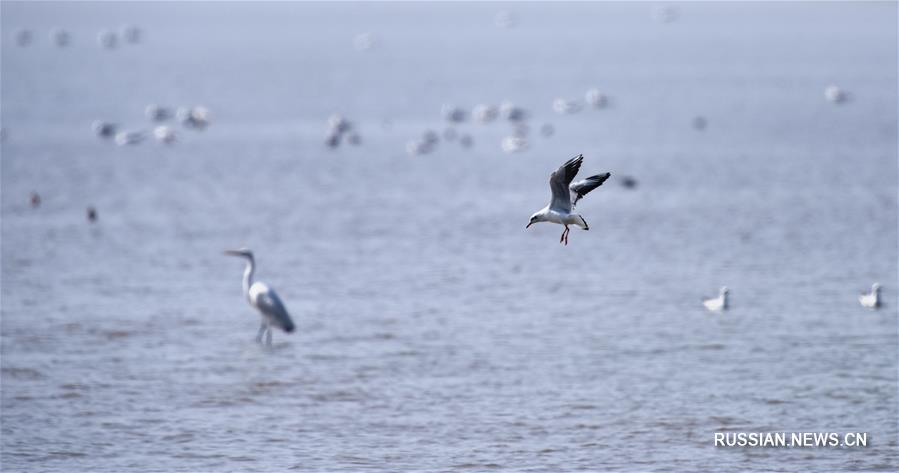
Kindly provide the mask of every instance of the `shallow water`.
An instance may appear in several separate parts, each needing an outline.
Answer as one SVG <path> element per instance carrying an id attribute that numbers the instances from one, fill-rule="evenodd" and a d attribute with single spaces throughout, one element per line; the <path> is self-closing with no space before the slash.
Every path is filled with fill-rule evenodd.
<path id="1" fill-rule="evenodd" d="M 897 470 L 897 82 L 895 4 L 682 4 L 672 24 L 653 22 L 651 4 L 479 5 L 426 4 L 25 4 L 4 2 L 2 20 L 2 357 L 2 463 L 4 471 L 208 471 L 757 470 Z M 442 131 L 440 104 L 498 103 L 507 98 L 532 110 L 530 151 L 506 156 L 498 144 L 510 126 L 462 124 L 476 142 L 471 150 L 443 142 L 432 155 L 410 157 L 404 144 L 428 129 Z M 529 216 L 548 201 L 547 173 L 578 152 L 586 156 L 582 174 L 611 170 L 614 178 L 578 205 L 592 230 L 572 230 L 568 247 L 557 244 L 561 228 L 546 224 L 523 230 Z M 142 128 L 147 103 L 209 106 L 213 123 L 203 132 L 181 131 L 178 144 L 118 148 L 93 136 L 89 124 L 99 117 Z M 295 334 L 276 333 L 274 348 L 262 349 L 252 341 L 259 321 L 240 295 L 241 262 L 220 252 L 243 244 L 256 250 L 259 278 L 277 288 L 299 326 Z M 868 431 L 868 448 L 715 449 L 715 431 Z M 340 111 L 357 124 L 365 144 L 331 150 L 322 145 L 326 117 Z M 556 96 L 579 99 L 594 85 L 612 96 L 610 108 L 560 117 L 549 107 Z M 144 28 L 142 44 L 101 51 L 94 35 L 127 22 Z M 859 308 L 855 296 L 876 280 L 883 284 L 888 306 L 876 313 Z M 699 304 L 722 284 L 731 287 L 732 311 L 710 315 Z M 46 32 L 56 25 L 71 30 L 74 43 L 64 50 L 50 46 Z M 852 93 L 840 106 L 824 101 L 823 89 L 833 82 Z M 8 35 L 23 26 L 35 29 L 35 44 L 19 49 Z M 518 26 L 501 30 L 492 23 L 501 8 L 515 12 Z M 353 37 L 371 31 L 378 43 L 367 53 L 353 50 Z M 86 206 L 97 206 L 99 223 L 86 223 Z M 639 179 L 634 191 L 619 185 L 624 174 Z M 545 122 L 557 129 L 550 139 L 535 132 Z M 697 114 L 709 121 L 704 132 L 690 127 Z M 43 196 L 39 209 L 27 205 L 31 190 Z"/>

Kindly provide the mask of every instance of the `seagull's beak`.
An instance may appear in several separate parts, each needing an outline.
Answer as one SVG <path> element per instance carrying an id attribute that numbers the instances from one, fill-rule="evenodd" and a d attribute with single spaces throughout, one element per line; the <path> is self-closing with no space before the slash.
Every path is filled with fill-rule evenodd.
<path id="1" fill-rule="evenodd" d="M 529 222 L 525 228 L 527 229 L 528 228 L 535 222 L 532 221 L 530 222 Z"/>
<path id="2" fill-rule="evenodd" d="M 235 250 L 227 250 L 223 252 L 224 255 L 237 256 L 241 256 L 243 255 L 239 252 Z"/>

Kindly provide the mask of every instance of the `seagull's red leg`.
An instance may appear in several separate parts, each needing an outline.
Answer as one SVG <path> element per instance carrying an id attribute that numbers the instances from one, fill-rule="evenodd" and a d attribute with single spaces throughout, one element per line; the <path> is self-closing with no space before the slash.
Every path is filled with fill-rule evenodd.
<path id="1" fill-rule="evenodd" d="M 560 237 L 560 244 L 563 243 L 565 235 L 565 231 L 568 229 L 565 230 L 564 229 Z"/>

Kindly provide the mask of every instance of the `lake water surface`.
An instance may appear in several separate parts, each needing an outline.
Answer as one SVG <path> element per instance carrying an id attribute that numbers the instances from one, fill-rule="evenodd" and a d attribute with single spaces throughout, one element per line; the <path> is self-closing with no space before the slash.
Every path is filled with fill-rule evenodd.
<path id="1" fill-rule="evenodd" d="M 897 471 L 897 8 L 895 3 L 678 3 L 674 22 L 653 21 L 653 4 L 483 4 L 3 3 L 2 20 L 2 364 L 2 467 L 4 471 L 738 471 Z M 442 133 L 441 104 L 497 103 L 509 99 L 531 111 L 529 151 L 504 155 L 499 141 L 513 130 L 507 123 L 457 125 L 475 141 L 471 150 L 443 141 L 431 155 L 409 156 L 404 145 L 429 129 Z M 592 229 L 572 229 L 569 246 L 558 245 L 561 227 L 544 223 L 524 231 L 529 216 L 548 202 L 548 173 L 578 152 L 586 155 L 581 174 L 612 171 L 612 179 L 577 205 Z M 147 130 L 146 104 L 208 106 L 213 120 L 204 132 L 180 129 L 178 143 L 115 147 L 90 131 L 95 118 Z M 240 294 L 242 263 L 221 251 L 244 245 L 255 249 L 259 278 L 276 288 L 299 326 L 294 334 L 277 333 L 271 350 L 253 343 L 259 319 Z M 868 448 L 715 448 L 714 432 L 868 432 Z M 338 111 L 354 121 L 364 143 L 330 150 L 323 143 L 327 116 Z M 580 100 L 591 86 L 611 96 L 608 108 L 558 116 L 550 107 L 556 96 Z M 127 23 L 142 27 L 142 42 L 108 51 L 97 46 L 96 32 Z M 731 289 L 732 311 L 710 315 L 699 302 L 725 284 Z M 877 280 L 888 304 L 879 312 L 862 309 L 855 298 Z M 71 46 L 56 49 L 46 35 L 55 26 L 72 32 Z M 823 99 L 830 83 L 850 91 L 850 101 L 836 105 Z M 11 36 L 20 26 L 34 29 L 34 44 L 18 48 Z M 377 42 L 369 51 L 355 51 L 353 38 L 368 31 Z M 517 25 L 498 29 L 493 18 L 501 9 L 513 12 Z M 85 208 L 98 210 L 99 222 L 87 224 Z M 556 129 L 548 139 L 536 131 L 546 122 Z M 626 174 L 638 179 L 635 190 L 620 185 Z M 30 191 L 42 195 L 39 209 L 28 204 Z M 708 120 L 704 131 L 690 125 L 697 115 Z"/>

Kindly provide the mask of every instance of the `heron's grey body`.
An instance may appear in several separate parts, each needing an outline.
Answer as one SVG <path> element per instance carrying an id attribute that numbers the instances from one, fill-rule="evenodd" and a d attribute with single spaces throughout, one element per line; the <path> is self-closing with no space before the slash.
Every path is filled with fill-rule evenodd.
<path id="1" fill-rule="evenodd" d="M 255 260 L 252 252 L 247 249 L 225 251 L 225 254 L 244 258 L 247 262 L 243 277 L 243 291 L 250 305 L 258 310 L 263 320 L 256 338 L 257 342 L 261 342 L 264 335 L 266 335 L 266 343 L 271 346 L 272 340 L 272 325 L 289 333 L 295 329 L 294 324 L 281 300 L 275 291 L 263 282 L 253 282 L 255 270 Z"/>
<path id="2" fill-rule="evenodd" d="M 600 186 L 610 177 L 611 173 L 598 174 L 576 182 L 572 182 L 580 167 L 583 159 L 583 155 L 578 155 L 565 163 L 551 174 L 549 182 L 552 194 L 551 202 L 544 208 L 532 215 L 529 223 L 526 228 L 535 223 L 542 222 L 548 222 L 560 224 L 565 227 L 559 242 L 567 245 L 568 239 L 569 225 L 574 225 L 589 231 L 589 226 L 583 217 L 574 211 L 576 203 L 588 193 Z"/>

